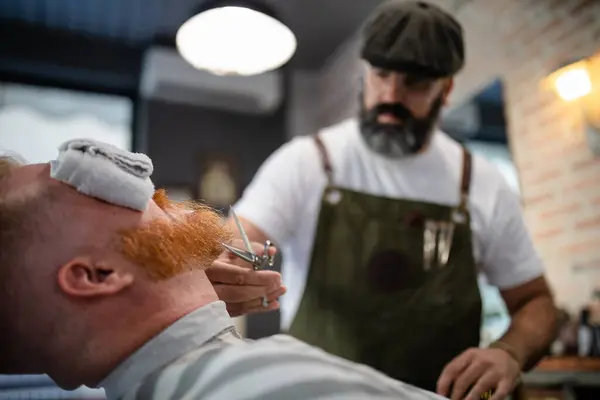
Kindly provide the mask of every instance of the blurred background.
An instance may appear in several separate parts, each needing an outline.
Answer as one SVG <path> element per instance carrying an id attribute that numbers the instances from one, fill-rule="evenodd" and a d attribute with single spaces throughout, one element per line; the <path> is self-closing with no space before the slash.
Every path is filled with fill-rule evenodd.
<path id="1" fill-rule="evenodd" d="M 356 114 L 362 69 L 357 55 L 359 27 L 379 0 L 269 0 L 261 5 L 290 29 L 296 42 L 281 40 L 273 45 L 290 46 L 291 59 L 272 71 L 250 76 L 219 76 L 193 67 L 193 53 L 184 58 L 176 45 L 177 31 L 206 4 L 205 0 L 0 0 L 0 147 L 16 151 L 32 162 L 43 162 L 55 157 L 57 145 L 73 137 L 89 137 L 148 154 L 154 160 L 156 186 L 166 187 L 173 197 L 205 199 L 218 207 L 234 202 L 267 156 L 293 136 L 310 134 Z M 467 66 L 458 76 L 450 106 L 444 112 L 441 127 L 476 153 L 495 163 L 515 190 L 521 193 L 527 221 L 547 268 L 548 276 L 560 306 L 574 316 L 592 299 L 594 290 L 600 289 L 600 191 L 599 126 L 600 102 L 573 77 L 562 92 L 557 89 L 555 71 L 561 67 L 575 69 L 577 60 L 593 57 L 584 70 L 593 81 L 600 79 L 597 54 L 600 50 L 600 2 L 592 0 L 432 0 L 454 14 L 464 26 L 467 46 Z M 102 392 L 84 389 L 70 393 L 58 391 L 46 377 L 0 377 L 0 398 L 103 398 Z M 509 320 L 498 293 L 481 279 L 485 307 L 484 340 L 492 340 L 502 334 Z M 278 314 L 274 312 L 237 321 L 248 337 L 256 338 L 278 332 Z M 270 58 L 272 53 L 253 56 L 253 65 Z"/>

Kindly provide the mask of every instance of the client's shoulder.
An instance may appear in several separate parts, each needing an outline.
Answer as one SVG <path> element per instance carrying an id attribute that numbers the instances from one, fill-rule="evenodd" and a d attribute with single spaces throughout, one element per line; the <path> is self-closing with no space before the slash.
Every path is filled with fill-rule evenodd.
<path id="1" fill-rule="evenodd" d="M 421 390 L 394 380 L 369 367 L 331 355 L 316 347 L 307 344 L 287 335 L 276 335 L 253 341 L 241 341 L 223 346 L 212 345 L 204 347 L 201 352 L 184 358 L 178 365 L 172 368 L 174 374 L 168 378 L 162 377 L 161 382 L 171 382 L 176 385 L 177 398 L 226 399 L 230 400 L 245 399 L 276 399 L 297 400 L 314 398 L 331 399 L 335 398 L 362 399 L 367 398 L 378 400 L 401 398 L 412 400 L 432 400 L 441 398 L 432 393 Z"/>
<path id="2" fill-rule="evenodd" d="M 215 367 L 224 374 L 239 377 L 241 383 L 244 375 L 262 384 L 251 387 L 256 391 L 256 398 L 279 398 L 284 399 L 331 398 L 345 394 L 352 398 L 391 399 L 401 397 L 412 400 L 425 400 L 442 399 L 436 395 L 390 378 L 370 367 L 332 355 L 317 347 L 308 344 L 288 335 L 280 334 L 226 348 L 221 355 L 221 361 L 215 360 Z"/>

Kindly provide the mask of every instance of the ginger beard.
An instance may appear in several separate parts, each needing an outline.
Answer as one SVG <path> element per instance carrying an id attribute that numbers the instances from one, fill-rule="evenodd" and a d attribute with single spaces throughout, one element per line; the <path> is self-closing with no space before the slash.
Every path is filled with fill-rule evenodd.
<path id="1" fill-rule="evenodd" d="M 178 203 L 170 201 L 162 188 L 154 193 L 153 200 L 166 215 L 162 218 L 157 218 L 142 226 L 120 232 L 120 249 L 126 258 L 145 269 L 152 280 L 165 280 L 190 271 L 206 269 L 223 251 L 222 243 L 229 243 L 232 238 L 231 232 L 226 228 L 222 217 L 216 212 L 207 206 L 191 201 Z"/>

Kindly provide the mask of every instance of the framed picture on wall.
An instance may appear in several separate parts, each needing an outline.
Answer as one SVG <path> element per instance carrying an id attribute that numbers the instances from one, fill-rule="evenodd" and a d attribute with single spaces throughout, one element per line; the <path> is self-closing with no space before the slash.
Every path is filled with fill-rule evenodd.
<path id="1" fill-rule="evenodd" d="M 225 154 L 212 153 L 200 155 L 196 198 L 215 208 L 223 210 L 227 210 L 228 207 L 236 202 L 239 196 L 239 173 L 238 166 L 233 155 Z"/>
<path id="2" fill-rule="evenodd" d="M 180 184 L 173 184 L 171 185 L 167 185 L 162 188 L 164 188 L 169 199 L 176 202 L 183 201 L 191 200 L 195 198 L 193 187 L 190 187 L 190 185 Z"/>

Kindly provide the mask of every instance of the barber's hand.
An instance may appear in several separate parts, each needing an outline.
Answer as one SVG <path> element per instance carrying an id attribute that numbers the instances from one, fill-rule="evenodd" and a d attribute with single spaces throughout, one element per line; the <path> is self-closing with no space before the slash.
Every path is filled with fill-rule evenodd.
<path id="1" fill-rule="evenodd" d="M 478 348 L 473 348 L 467 350 L 448 363 L 442 372 L 437 384 L 437 393 L 453 400 L 480 400 L 482 394 L 492 389 L 496 392 L 489 400 L 503 400 L 510 394 L 516 385 L 520 376 L 520 365 L 509 353 L 501 349 L 493 348 L 482 349 Z"/>
<path id="2" fill-rule="evenodd" d="M 280 307 L 277 299 L 285 293 L 286 289 L 282 284 L 281 275 L 274 271 L 255 271 L 251 264 L 237 257 L 226 249 L 221 255 L 205 272 L 213 285 L 220 299 L 226 303 L 229 314 L 233 317 L 252 313 L 276 310 Z M 261 256 L 264 252 L 264 245 L 252 242 L 252 246 L 256 255 Z M 244 249 L 242 240 L 233 240 L 232 246 Z M 269 249 L 269 255 L 274 255 L 277 250 L 273 247 Z M 265 295 L 269 303 L 267 307 L 262 306 Z"/>

